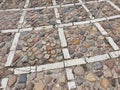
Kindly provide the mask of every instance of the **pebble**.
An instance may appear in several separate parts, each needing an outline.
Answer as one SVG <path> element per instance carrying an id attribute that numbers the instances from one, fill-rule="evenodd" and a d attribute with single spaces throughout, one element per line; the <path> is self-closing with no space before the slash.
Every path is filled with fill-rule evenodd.
<path id="1" fill-rule="evenodd" d="M 50 57 L 50 55 L 49 54 L 45 54 L 44 57 L 44 59 L 49 59 Z"/>
<path id="2" fill-rule="evenodd" d="M 111 84 L 114 88 L 116 85 L 116 79 L 114 78 L 112 79 L 111 80 Z"/>
<path id="3" fill-rule="evenodd" d="M 100 77 L 104 74 L 103 73 L 102 71 L 98 71 L 94 73 L 96 74 L 96 76 Z"/>
<path id="4" fill-rule="evenodd" d="M 40 32 L 39 37 L 44 37 L 45 36 L 45 32 Z"/>
<path id="5" fill-rule="evenodd" d="M 45 80 L 46 84 L 49 84 L 52 80 L 53 78 L 49 76 L 50 77 L 46 77 Z"/>
<path id="6" fill-rule="evenodd" d="M 74 74 L 81 76 L 83 76 L 85 73 L 84 68 L 81 66 L 77 66 L 76 68 L 75 66 L 74 72 L 73 70 Z"/>
<path id="7" fill-rule="evenodd" d="M 0 70 L 0 80 L 4 75 L 4 70 Z"/>
<path id="8" fill-rule="evenodd" d="M 114 67 L 115 63 L 115 61 L 113 60 L 109 60 L 105 61 L 105 64 L 109 67 L 107 68 L 112 69 Z"/>
<path id="9" fill-rule="evenodd" d="M 120 77 L 118 77 L 118 82 L 120 85 Z"/>
<path id="10" fill-rule="evenodd" d="M 26 83 L 21 83 L 17 84 L 17 85 L 15 90 L 19 90 L 24 89 L 26 85 L 24 84 Z"/>
<path id="11" fill-rule="evenodd" d="M 40 42 L 37 46 L 38 48 L 42 48 L 43 46 L 42 42 L 41 44 Z"/>
<path id="12" fill-rule="evenodd" d="M 82 53 L 78 53 L 76 56 L 79 58 L 83 57 L 84 55 Z"/>
<path id="13" fill-rule="evenodd" d="M 11 76 L 8 81 L 8 85 L 9 87 L 13 86 L 16 82 L 17 80 L 17 76 L 13 75 L 15 76 Z"/>
<path id="14" fill-rule="evenodd" d="M 73 49 L 69 49 L 69 53 L 72 54 L 74 54 L 75 50 Z"/>
<path id="15" fill-rule="evenodd" d="M 80 34 L 83 35 L 85 34 L 85 31 L 81 30 L 80 29 Z"/>
<path id="16" fill-rule="evenodd" d="M 110 70 L 108 69 L 104 71 L 104 75 L 107 79 L 108 78 L 112 77 L 112 74 Z"/>
<path id="17" fill-rule="evenodd" d="M 105 89 L 107 90 L 109 88 L 110 84 L 109 80 L 105 78 L 102 78 L 100 81 L 100 85 Z"/>
<path id="18" fill-rule="evenodd" d="M 82 53 L 84 53 L 88 50 L 84 47 L 80 47 L 80 52 Z"/>
<path id="19" fill-rule="evenodd" d="M 84 80 L 84 78 L 78 77 L 76 80 L 78 86 L 81 86 L 79 85 L 83 84 Z"/>
<path id="20" fill-rule="evenodd" d="M 0 48 L 2 48 L 5 44 L 5 42 L 1 42 L 3 43 L 0 43 Z"/>
<path id="21" fill-rule="evenodd" d="M 96 80 L 95 75 L 92 73 L 88 73 L 85 77 L 86 80 L 91 82 L 95 82 Z"/>
<path id="22" fill-rule="evenodd" d="M 59 35 L 55 35 L 54 38 L 56 40 L 60 39 L 59 38 Z"/>
<path id="23" fill-rule="evenodd" d="M 59 61 L 63 60 L 63 56 L 58 56 L 57 55 L 56 60 Z"/>
<path id="24" fill-rule="evenodd" d="M 101 62 L 95 62 L 93 65 L 95 70 L 102 70 L 103 68 L 103 66 Z"/>
<path id="25" fill-rule="evenodd" d="M 26 83 L 27 77 L 27 75 L 25 74 L 21 74 L 19 78 L 19 83 Z"/>
<path id="26" fill-rule="evenodd" d="M 47 46 L 47 51 L 51 51 L 52 49 L 52 47 L 51 46 Z"/>
<path id="27" fill-rule="evenodd" d="M 33 90 L 34 86 L 34 84 L 30 82 L 28 82 L 26 86 L 26 90 Z"/>
<path id="28" fill-rule="evenodd" d="M 57 53 L 55 52 L 57 51 L 53 50 L 51 51 L 51 55 L 53 55 Z"/>
<path id="29" fill-rule="evenodd" d="M 80 44 L 80 39 L 78 38 L 74 39 L 73 38 L 72 43 L 73 45 L 77 45 Z"/>
<path id="30" fill-rule="evenodd" d="M 48 60 L 50 63 L 54 63 L 55 61 L 55 59 L 51 58 Z"/>
<path id="31" fill-rule="evenodd" d="M 45 85 L 44 85 L 42 81 L 37 82 L 39 83 L 34 83 L 35 87 L 34 86 L 34 90 L 44 90 Z"/>

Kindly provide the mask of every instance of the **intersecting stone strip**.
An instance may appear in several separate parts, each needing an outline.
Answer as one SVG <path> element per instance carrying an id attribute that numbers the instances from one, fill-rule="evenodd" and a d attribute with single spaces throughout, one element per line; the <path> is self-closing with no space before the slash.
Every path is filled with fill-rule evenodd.
<path id="1" fill-rule="evenodd" d="M 99 30 L 102 34 L 103 35 L 108 35 L 108 34 L 104 29 L 99 23 L 94 23 L 94 24 Z"/>
<path id="2" fill-rule="evenodd" d="M 79 58 L 81 59 L 73 59 L 65 61 L 65 67 L 68 67 L 78 65 L 86 64 L 85 59 L 83 58 Z"/>
<path id="3" fill-rule="evenodd" d="M 1 81 L 1 86 L 2 90 L 6 90 L 7 86 L 8 78 L 3 78 Z"/>
<path id="4" fill-rule="evenodd" d="M 107 2 L 117 10 L 120 11 L 120 8 L 112 2 L 110 0 L 106 0 Z"/>
<path id="5" fill-rule="evenodd" d="M 120 57 L 120 51 L 114 51 L 116 52 L 111 52 L 108 54 L 112 57 L 110 58 L 115 58 Z"/>
<path id="6" fill-rule="evenodd" d="M 118 50 L 119 48 L 117 44 L 115 43 L 111 37 L 105 37 L 106 39 L 112 47 L 114 50 Z M 96 26 L 103 36 L 105 36 L 106 33 L 107 35 L 107 33 L 102 26 L 98 23 L 94 23 L 95 27 Z M 79 1 L 82 5 L 83 7 L 86 11 L 87 12 L 88 12 L 90 16 L 88 16 L 92 19 L 94 19 L 94 17 L 92 17 L 92 15 L 88 8 L 83 4 L 82 3 L 82 1 L 80 0 Z M 103 34 L 103 32 L 104 32 L 104 33 Z"/>
<path id="7" fill-rule="evenodd" d="M 92 57 L 86 58 L 72 59 L 60 62 L 49 64 L 34 66 L 23 67 L 17 68 L 10 68 L 11 71 L 15 74 L 23 74 L 27 73 L 36 72 L 37 71 L 38 72 L 46 70 L 50 70 L 55 69 L 62 68 L 66 67 L 67 68 L 72 66 L 81 65 L 88 63 L 99 61 L 103 61 L 111 58 L 116 58 L 120 57 L 120 51 L 112 51 L 114 52 L 110 52 L 106 54 L 94 56 Z"/>
<path id="8" fill-rule="evenodd" d="M 100 55 L 88 58 L 86 58 L 86 61 L 89 63 L 98 61 L 102 61 L 105 60 L 110 59 L 110 58 L 109 54 L 103 54 L 105 55 Z"/>
<path id="9" fill-rule="evenodd" d="M 117 44 L 115 43 L 111 37 L 105 37 L 106 39 L 112 47 L 114 50 L 119 50 L 119 48 Z"/>
<path id="10" fill-rule="evenodd" d="M 16 49 L 19 39 L 20 35 L 20 31 L 19 33 L 16 33 L 14 37 L 14 40 L 13 40 L 11 48 L 8 56 L 7 61 L 5 65 L 6 67 L 11 65 L 11 64 L 13 60 Z M 25 17 L 26 11 L 24 11 L 23 10 L 22 15 L 19 22 L 18 29 L 18 31 L 20 27 L 21 29 L 22 25 L 23 21 L 24 23 L 24 19 Z M 30 0 L 26 0 L 25 7 L 26 8 L 27 7 Z"/>
<path id="11" fill-rule="evenodd" d="M 62 5 L 48 6 L 39 7 L 31 8 L 26 8 L 29 2 L 26 2 L 26 4 L 22 10 L 21 8 L 15 9 L 10 9 L 0 10 L 0 12 L 5 11 L 21 11 L 19 10 L 23 11 L 24 9 L 24 11 L 35 10 L 43 9 L 48 8 L 48 9 L 51 8 L 64 7 L 66 7 L 76 5 L 81 5 L 81 3 L 70 4 Z M 96 1 L 92 1 L 84 2 L 83 4 L 89 3 L 93 3 L 105 1 L 106 0 L 100 0 Z"/>

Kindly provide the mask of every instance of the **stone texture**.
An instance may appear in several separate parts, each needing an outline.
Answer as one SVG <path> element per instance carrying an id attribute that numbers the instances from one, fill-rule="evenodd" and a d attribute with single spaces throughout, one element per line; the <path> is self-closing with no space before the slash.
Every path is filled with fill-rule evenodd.
<path id="1" fill-rule="evenodd" d="M 74 74 L 79 75 L 81 76 L 85 74 L 84 68 L 81 66 L 77 66 L 76 68 L 75 66 L 74 73 Z"/>
<path id="2" fill-rule="evenodd" d="M 44 85 L 42 81 L 37 82 L 39 83 L 35 83 L 35 85 L 34 90 L 44 90 L 45 85 Z"/>
<path id="3" fill-rule="evenodd" d="M 17 80 L 17 76 L 13 75 L 15 76 L 11 76 L 9 79 L 8 84 L 9 87 L 13 86 L 16 82 Z"/>
<path id="4" fill-rule="evenodd" d="M 91 82 L 95 82 L 96 80 L 95 74 L 94 76 L 92 73 L 88 73 L 85 77 L 85 79 Z"/>
<path id="5" fill-rule="evenodd" d="M 110 85 L 110 83 L 108 79 L 104 78 L 103 77 L 100 81 L 100 85 L 105 89 L 108 89 Z"/>

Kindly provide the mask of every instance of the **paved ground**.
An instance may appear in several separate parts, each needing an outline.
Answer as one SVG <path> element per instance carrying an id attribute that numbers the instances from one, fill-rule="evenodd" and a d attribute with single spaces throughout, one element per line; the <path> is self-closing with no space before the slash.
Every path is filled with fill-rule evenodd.
<path id="1" fill-rule="evenodd" d="M 120 27 L 120 0 L 58 0 L 0 0 L 0 84 L 0 90 L 120 90 Z"/>

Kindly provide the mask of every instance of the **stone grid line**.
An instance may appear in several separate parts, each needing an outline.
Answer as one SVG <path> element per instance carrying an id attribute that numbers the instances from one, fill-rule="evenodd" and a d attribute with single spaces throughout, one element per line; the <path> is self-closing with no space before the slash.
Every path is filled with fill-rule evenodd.
<path id="1" fill-rule="evenodd" d="M 63 48 L 66 47 L 67 47 L 67 43 L 65 35 L 63 28 L 59 27 L 58 26 L 58 31 L 60 39 L 62 50 L 64 58 L 65 59 L 69 59 L 70 58 L 70 54 L 69 53 L 68 48 Z M 72 75 L 73 77 L 72 71 L 68 69 L 64 68 L 66 69 L 65 72 L 66 70 L 66 74 L 68 82 L 67 81 L 69 90 L 71 90 L 69 83 L 69 80 L 71 77 L 69 77 L 69 74 L 72 74 L 70 76 Z M 56 22 L 61 24 L 60 15 L 58 11 L 58 8 L 54 8 L 55 15 L 57 19 Z M 57 5 L 56 0 L 52 0 L 54 6 Z M 64 63 L 63 63 L 64 65 L 66 64 Z M 76 86 L 75 85 L 75 87 L 76 87 Z"/>
<path id="2" fill-rule="evenodd" d="M 64 33 L 63 27 L 66 26 L 66 27 L 74 25 L 79 25 L 85 23 L 94 23 L 94 24 L 110 44 L 114 50 L 119 50 L 119 48 L 116 43 L 115 43 L 111 37 L 107 37 L 108 33 L 105 30 L 99 23 L 99 21 L 102 21 L 111 19 L 120 18 L 120 15 L 117 15 L 105 18 L 94 19 L 92 16 L 92 15 L 88 9 L 81 0 L 79 0 L 80 2 L 81 3 L 76 3 L 74 4 L 79 4 L 83 6 L 85 10 L 89 13 L 90 17 L 92 20 L 80 22 L 76 22 L 64 24 L 62 24 L 59 18 L 59 15 L 57 7 L 59 6 L 62 7 L 68 7 L 69 5 L 56 5 L 56 0 L 53 0 L 53 2 L 54 6 L 47 7 L 50 8 L 54 8 L 55 14 L 55 15 L 57 19 L 56 21 L 59 25 L 55 26 L 58 27 L 59 35 L 61 43 L 63 54 L 65 59 L 69 59 L 68 60 L 56 63 L 50 64 L 40 65 L 36 66 L 32 66 L 17 68 L 9 68 L 10 70 L 14 72 L 14 74 L 19 74 L 32 73 L 37 71 L 38 72 L 48 70 L 54 69 L 63 68 L 65 67 L 66 71 L 67 79 L 71 81 L 68 81 L 68 86 L 69 90 L 70 90 L 77 87 L 76 86 L 74 79 L 74 76 L 71 69 L 68 67 L 73 66 L 80 65 L 93 62 L 106 60 L 112 58 L 116 58 L 120 57 L 120 51 L 115 51 L 111 52 L 101 55 L 99 55 L 87 58 L 88 57 L 84 58 L 74 59 L 70 59 L 70 57 L 68 49 L 63 47 L 67 47 L 67 42 Z M 19 10 L 24 10 L 21 17 L 19 22 L 18 29 L 10 30 L 1 31 L 2 33 L 15 32 L 14 40 L 13 41 L 12 45 L 10 49 L 9 55 L 5 66 L 10 66 L 12 62 L 11 61 L 13 60 L 17 45 L 20 35 L 21 32 L 28 31 L 32 31 L 33 29 L 32 27 L 30 28 L 25 28 L 27 29 L 21 28 L 23 21 L 24 23 L 24 18 L 26 14 L 26 11 L 31 9 L 26 9 L 29 3 L 29 0 L 27 0 L 25 5 L 25 9 L 21 9 Z M 1 83 L 3 90 L 6 90 L 7 82 L 8 82 L 8 78 L 4 78 Z M 44 29 L 53 28 L 53 26 L 51 24 L 50 26 L 37 27 L 33 30 L 41 30 Z M 112 6 L 117 10 L 120 11 L 120 8 L 118 7 L 109 0 L 107 0 L 111 5 Z M 7 9 L 11 11 L 18 10 L 20 9 L 18 9 Z M 33 10 L 41 8 L 39 7 L 35 8 Z M 107 1 L 105 0 L 98 0 L 100 1 L 99 2 L 103 1 Z M 94 1 L 97 2 L 98 2 L 98 1 Z M 8 10 L 3 10 L 6 11 Z M 73 4 L 69 4 L 71 5 Z M 1 9 L 0 11 L 2 11 Z M 4 81 L 4 85 L 3 83 Z"/>
<path id="3" fill-rule="evenodd" d="M 109 38 L 105 36 L 105 34 L 104 33 L 108 34 L 107 33 L 104 29 L 99 23 L 94 23 L 94 24 L 98 29 L 101 33 L 106 39 L 112 47 L 114 50 L 119 50 L 119 48 L 118 45 L 114 42 L 114 40 L 110 37 Z M 82 4 L 82 0 L 79 0 L 79 2 L 81 2 L 82 5 L 83 7 L 86 10 L 86 12 L 88 12 L 91 15 L 89 16 L 91 19 L 94 19 L 94 17 L 93 18 L 91 13 L 88 8 L 84 4 Z M 103 32 L 105 32 L 103 33 Z M 99 28 L 100 27 L 100 28 Z M 102 31 L 102 32 L 101 31 Z"/>
<path id="4" fill-rule="evenodd" d="M 10 51 L 8 55 L 7 61 L 5 65 L 6 67 L 10 66 L 13 60 L 16 49 L 19 39 L 20 35 L 20 32 L 16 33 L 15 34 L 14 39 L 12 43 L 12 45 Z M 21 28 L 24 21 L 25 15 L 26 15 L 26 11 L 24 11 L 23 10 L 22 15 L 20 19 L 18 27 L 18 32 L 20 27 Z M 28 5 L 30 0 L 26 0 L 25 7 L 24 5 L 25 9 Z"/>
<path id="5" fill-rule="evenodd" d="M 56 28 L 61 27 L 75 26 L 79 25 L 92 23 L 96 23 L 107 20 L 117 19 L 120 18 L 120 15 L 116 15 L 108 17 L 104 18 L 106 17 L 100 18 L 89 20 L 78 22 L 69 23 L 63 24 L 62 23 L 60 24 L 55 26 Z M 27 28 L 21 28 L 18 30 L 19 29 L 15 29 L 1 30 L 0 32 L 3 33 L 8 33 L 13 32 L 11 33 L 18 32 L 22 32 L 36 30 L 41 30 L 53 28 L 55 27 L 52 25 L 47 26 L 35 27 L 33 30 L 33 27 Z"/>
<path id="6" fill-rule="evenodd" d="M 65 7 L 77 5 L 81 5 L 81 3 L 77 3 L 73 4 L 70 4 L 62 5 L 48 6 L 39 7 L 31 8 L 26 8 L 26 7 L 25 5 L 23 9 L 20 8 L 16 9 L 10 9 L 0 10 L 0 12 L 7 11 L 25 11 L 36 10 L 48 8 L 48 9 L 51 8 Z M 85 2 L 82 4 L 90 3 L 94 3 L 106 1 L 107 0 L 99 0 L 95 1 L 91 1 Z M 26 5 L 27 5 L 27 4 L 26 3 Z"/>
<path id="7" fill-rule="evenodd" d="M 64 68 L 64 63 L 66 68 L 73 66 L 80 65 L 81 65 L 94 62 L 98 61 L 102 61 L 110 59 L 112 59 L 120 57 L 120 51 L 112 51 L 114 52 L 110 52 L 102 55 L 99 55 L 87 58 L 88 57 L 85 58 L 71 59 L 65 61 L 57 62 L 55 63 L 42 65 L 34 66 L 21 67 L 17 68 L 9 68 L 9 70 L 11 70 L 14 74 L 19 75 L 20 74 L 31 73 L 31 70 L 33 72 L 37 72 L 35 71 L 36 67 L 38 72 L 43 71 L 55 69 L 62 68 Z M 92 60 L 93 61 L 88 61 L 88 60 Z M 87 61 L 89 62 L 86 62 Z"/>

